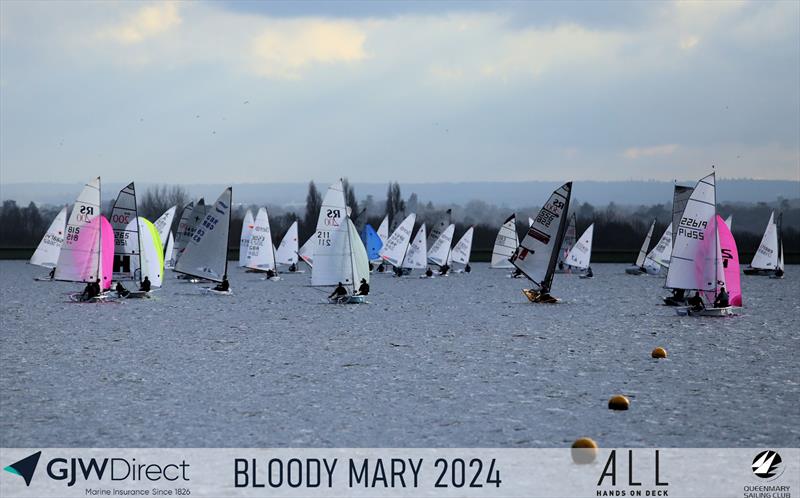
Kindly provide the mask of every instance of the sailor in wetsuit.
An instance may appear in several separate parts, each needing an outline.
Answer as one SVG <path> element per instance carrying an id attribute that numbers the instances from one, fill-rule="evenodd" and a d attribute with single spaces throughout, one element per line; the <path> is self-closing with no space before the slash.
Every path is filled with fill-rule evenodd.
<path id="1" fill-rule="evenodd" d="M 339 281 L 337 286 L 334 290 L 329 296 L 329 299 L 333 299 L 335 298 L 337 299 L 346 297 L 348 295 L 347 291 L 341 282 L 340 283 Z"/>
<path id="2" fill-rule="evenodd" d="M 592 267 L 587 267 L 586 276 L 590 278 L 594 277 L 593 276 L 593 272 L 591 268 Z"/>
<path id="3" fill-rule="evenodd" d="M 698 311 L 703 310 L 705 306 L 699 292 L 695 292 L 694 296 L 690 297 L 687 301 L 687 303 L 694 311 Z"/>
<path id="4" fill-rule="evenodd" d="M 130 292 L 124 287 L 120 281 L 117 281 L 115 288 L 115 290 L 120 297 L 126 297 Z"/>
<path id="5" fill-rule="evenodd" d="M 433 273 L 430 267 L 429 267 L 426 269 L 425 276 L 430 278 L 431 277 L 433 276 Z"/>
<path id="6" fill-rule="evenodd" d="M 465 273 L 470 273 L 471 271 L 471 266 L 468 264 L 466 264 L 464 270 Z"/>
<path id="7" fill-rule="evenodd" d="M 271 268 L 266 271 L 266 278 L 270 279 L 276 276 L 275 272 Z"/>
<path id="8" fill-rule="evenodd" d="M 365 296 L 369 294 L 370 288 L 369 284 L 366 281 L 366 279 L 361 279 L 361 284 L 359 287 L 356 295 L 360 295 Z"/>
<path id="9" fill-rule="evenodd" d="M 440 271 L 440 275 L 442 275 L 442 276 L 447 274 L 450 268 L 449 265 L 445 264 L 446 265 L 441 266 Z"/>
<path id="10" fill-rule="evenodd" d="M 297 267 L 295 263 L 292 263 L 289 268 L 288 271 L 291 272 L 295 272 L 297 271 Z"/>
<path id="11" fill-rule="evenodd" d="M 140 287 L 140 291 L 149 292 L 151 289 L 151 282 L 148 277 L 149 276 L 145 276 L 143 281 L 141 283 Z"/>
<path id="12" fill-rule="evenodd" d="M 725 308 L 730 306 L 729 301 L 729 295 L 726 290 L 724 286 L 722 286 L 719 293 L 718 293 L 714 302 L 714 308 Z"/>
<path id="13" fill-rule="evenodd" d="M 56 269 L 54 268 L 53 267 L 49 273 L 49 277 L 52 281 L 54 278 L 54 277 Z"/>

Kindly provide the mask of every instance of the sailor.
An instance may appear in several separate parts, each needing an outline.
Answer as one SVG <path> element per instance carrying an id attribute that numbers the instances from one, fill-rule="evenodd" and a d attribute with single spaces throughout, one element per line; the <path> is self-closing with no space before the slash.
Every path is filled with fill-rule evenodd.
<path id="1" fill-rule="evenodd" d="M 687 304 L 694 310 L 697 311 L 701 310 L 705 307 L 702 299 L 698 290 L 692 297 L 687 300 Z"/>
<path id="2" fill-rule="evenodd" d="M 94 297 L 94 288 L 93 283 L 89 282 L 85 287 L 82 293 L 80 298 L 82 301 L 86 301 Z"/>
<path id="3" fill-rule="evenodd" d="M 377 268 L 377 270 L 379 273 L 383 273 L 385 271 L 385 267 L 383 262 L 381 262 Z"/>
<path id="4" fill-rule="evenodd" d="M 519 268 L 515 268 L 511 275 L 512 278 L 517 278 L 523 275 L 522 271 Z"/>
<path id="5" fill-rule="evenodd" d="M 374 269 L 374 266 L 372 262 L 369 262 L 369 270 L 371 273 Z"/>
<path id="6" fill-rule="evenodd" d="M 724 286 L 722 286 L 719 293 L 718 293 L 714 302 L 714 308 L 725 308 L 730 306 L 729 301 L 729 295 L 726 290 Z"/>
<path id="7" fill-rule="evenodd" d="M 290 272 L 295 272 L 297 271 L 297 267 L 295 263 L 293 262 L 290 266 L 288 270 Z"/>
<path id="8" fill-rule="evenodd" d="M 230 287 L 228 280 L 226 275 L 225 274 L 221 283 L 214 287 L 214 290 L 222 292 L 226 292 L 229 291 Z"/>
<path id="9" fill-rule="evenodd" d="M 681 301 L 685 300 L 685 293 L 684 289 L 672 289 L 672 298 L 676 301 Z"/>
<path id="10" fill-rule="evenodd" d="M 563 261 L 559 261 L 558 264 L 558 269 L 561 271 L 565 270 L 564 269 L 564 263 Z"/>
<path id="11" fill-rule="evenodd" d="M 784 275 L 784 270 L 781 268 L 777 268 L 774 274 L 774 275 L 779 278 L 782 278 Z M 51 274 L 52 275 L 52 271 Z M 50 277 L 52 278 L 52 276 Z M 54 273 L 54 270 L 53 271 Z"/>
<path id="12" fill-rule="evenodd" d="M 141 282 L 140 289 L 141 291 L 148 292 L 151 290 L 151 281 L 150 281 L 148 276 L 145 276 L 143 281 Z"/>
<path id="13" fill-rule="evenodd" d="M 346 297 L 348 293 L 346 289 L 340 281 L 337 286 L 331 294 L 330 296 L 329 294 L 329 299 L 336 298 Z"/>
<path id="14" fill-rule="evenodd" d="M 95 297 L 100 295 L 101 293 L 100 279 L 98 277 L 95 282 L 90 285 L 92 285 L 93 295 L 90 297 Z"/>
<path id="15" fill-rule="evenodd" d="M 362 284 L 358 287 L 357 295 L 360 295 L 365 296 L 369 294 L 370 288 L 370 287 L 366 280 L 362 278 L 360 283 Z"/>
<path id="16" fill-rule="evenodd" d="M 464 272 L 466 273 L 470 273 L 471 271 L 471 267 L 468 263 L 465 265 Z"/>
<path id="17" fill-rule="evenodd" d="M 448 273 L 449 269 L 449 265 L 445 264 L 446 265 L 441 266 L 440 271 L 440 275 L 445 275 Z"/>
<path id="18" fill-rule="evenodd" d="M 120 297 L 124 297 L 128 296 L 130 292 L 124 287 L 120 281 L 117 281 L 115 288 L 115 290 Z"/>
<path id="19" fill-rule="evenodd" d="M 49 277 L 52 281 L 54 279 L 55 271 L 56 271 L 55 266 L 54 269 L 53 267 L 49 273 Z"/>
<path id="20" fill-rule="evenodd" d="M 266 276 L 268 279 L 272 278 L 276 276 L 274 271 L 271 268 L 266 271 Z"/>
<path id="21" fill-rule="evenodd" d="M 588 268 L 587 266 L 586 276 L 590 278 L 594 277 L 593 276 L 593 272 L 590 266 Z"/>
<path id="22" fill-rule="evenodd" d="M 430 267 L 429 267 L 426 269 L 425 276 L 429 278 L 433 276 L 433 273 Z"/>
<path id="23" fill-rule="evenodd" d="M 403 275 L 403 271 L 401 267 L 394 267 L 394 270 L 395 276 L 400 277 Z"/>

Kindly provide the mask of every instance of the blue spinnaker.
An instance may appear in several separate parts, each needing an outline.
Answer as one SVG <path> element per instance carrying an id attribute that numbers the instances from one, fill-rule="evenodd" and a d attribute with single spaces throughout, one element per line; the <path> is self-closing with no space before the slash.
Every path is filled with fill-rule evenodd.
<path id="1" fill-rule="evenodd" d="M 375 230 L 370 224 L 366 224 L 361 234 L 361 238 L 367 251 L 367 254 L 370 261 L 380 259 L 379 253 L 383 245 L 382 241 Z"/>

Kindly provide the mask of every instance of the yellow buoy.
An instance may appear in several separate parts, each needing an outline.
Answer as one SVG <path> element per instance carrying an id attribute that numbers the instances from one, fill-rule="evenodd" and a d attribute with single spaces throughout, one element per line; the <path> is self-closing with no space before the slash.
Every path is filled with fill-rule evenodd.
<path id="1" fill-rule="evenodd" d="M 608 403 L 608 408 L 614 410 L 628 410 L 630 403 L 629 399 L 623 395 L 616 395 L 611 397 Z"/>
<path id="2" fill-rule="evenodd" d="M 657 347 L 652 351 L 651 356 L 652 358 L 661 359 L 666 358 L 667 356 L 667 352 L 664 348 L 660 347 Z"/>
<path id="3" fill-rule="evenodd" d="M 590 438 L 584 437 L 580 437 L 571 445 L 571 453 L 574 463 L 579 464 L 589 464 L 595 461 L 598 451 L 598 447 L 595 441 Z"/>

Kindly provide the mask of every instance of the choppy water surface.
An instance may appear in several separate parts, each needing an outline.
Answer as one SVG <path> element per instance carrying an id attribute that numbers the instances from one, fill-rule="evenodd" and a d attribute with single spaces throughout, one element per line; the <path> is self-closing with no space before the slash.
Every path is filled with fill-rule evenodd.
<path id="1" fill-rule="evenodd" d="M 154 299 L 97 305 L 69 303 L 66 294 L 79 288 L 78 284 L 33 282 L 32 277 L 47 272 L 23 263 L 2 261 L 0 265 L 0 402 L 0 445 L 10 447 L 99 446 L 200 446 L 542 447 L 561 446 L 587 434 L 605 446 L 800 446 L 799 273 L 793 266 L 783 281 L 743 276 L 746 307 L 738 317 L 723 319 L 676 317 L 674 309 L 659 306 L 662 278 L 625 276 L 622 265 L 597 265 L 594 281 L 557 274 L 553 292 L 566 302 L 557 306 L 531 305 L 520 292 L 526 281 L 505 278 L 508 273 L 477 264 L 474 273 L 430 280 L 373 276 L 371 304 L 362 306 L 327 305 L 322 291 L 308 287 L 309 275 L 291 275 L 272 283 L 237 269 L 232 270 L 233 297 L 201 295 L 197 285 L 170 280 Z M 612 412 L 605 407 L 609 397 L 617 392 L 629 396 L 633 404 L 628 412 Z M 658 345 L 669 351 L 668 360 L 651 360 L 650 351 Z"/>

